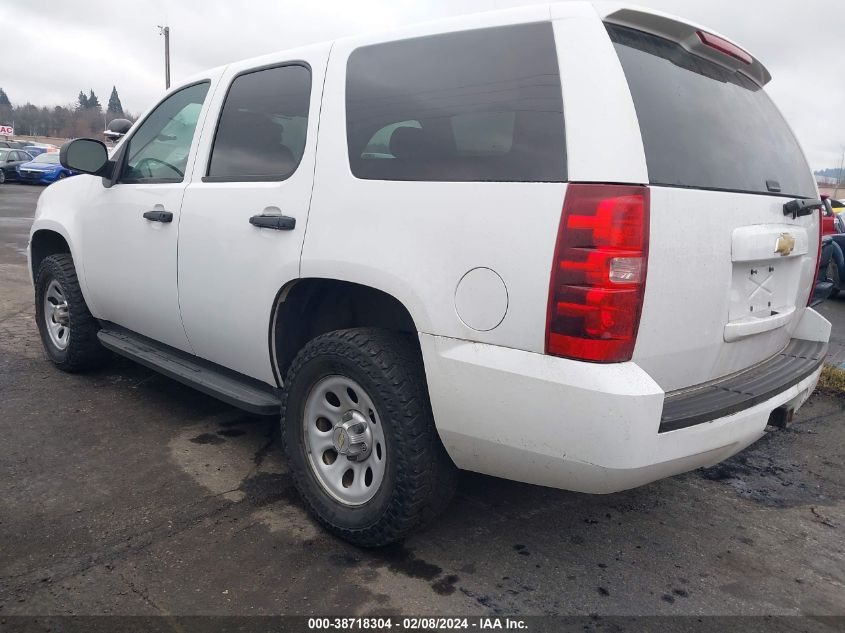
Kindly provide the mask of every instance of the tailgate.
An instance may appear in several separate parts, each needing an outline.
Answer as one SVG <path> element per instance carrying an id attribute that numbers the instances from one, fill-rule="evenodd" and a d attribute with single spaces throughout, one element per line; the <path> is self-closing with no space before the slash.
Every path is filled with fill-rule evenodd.
<path id="1" fill-rule="evenodd" d="M 624 11 L 608 16 L 606 26 L 624 71 L 638 119 L 651 189 L 649 255 L 643 311 L 633 357 L 667 392 L 697 385 L 752 367 L 784 350 L 805 308 L 815 275 L 819 228 L 818 214 L 795 218 L 783 212 L 784 203 L 797 198 L 817 199 L 818 191 L 802 151 L 791 130 L 761 85 L 769 78 L 758 61 L 726 40 L 710 36 L 694 26 L 634 11 Z"/>
<path id="2" fill-rule="evenodd" d="M 666 391 L 699 384 L 748 368 L 777 354 L 786 346 L 806 304 L 816 262 L 818 221 L 815 215 L 794 220 L 782 213 L 785 198 L 767 196 L 663 187 L 651 187 L 651 208 L 650 251 L 644 304 L 634 358 Z"/>

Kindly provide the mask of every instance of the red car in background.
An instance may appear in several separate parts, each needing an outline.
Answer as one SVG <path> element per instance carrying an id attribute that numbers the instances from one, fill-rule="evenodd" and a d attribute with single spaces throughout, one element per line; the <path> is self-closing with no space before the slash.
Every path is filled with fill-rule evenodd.
<path id="1" fill-rule="evenodd" d="M 821 194 L 820 199 L 826 203 L 822 210 L 822 235 L 830 235 L 840 233 L 835 225 L 835 219 L 839 213 L 845 212 L 845 205 L 842 201 L 833 199 L 827 194 Z"/>

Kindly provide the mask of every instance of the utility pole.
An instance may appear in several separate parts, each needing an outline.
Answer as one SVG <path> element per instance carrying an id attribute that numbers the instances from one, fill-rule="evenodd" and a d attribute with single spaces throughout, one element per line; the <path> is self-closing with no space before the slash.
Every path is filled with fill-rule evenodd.
<path id="1" fill-rule="evenodd" d="M 160 33 L 164 36 L 165 54 L 165 75 L 166 89 L 169 89 L 170 85 L 170 61 L 169 38 L 169 32 L 170 34 L 169 26 L 163 26 L 159 25 Z"/>

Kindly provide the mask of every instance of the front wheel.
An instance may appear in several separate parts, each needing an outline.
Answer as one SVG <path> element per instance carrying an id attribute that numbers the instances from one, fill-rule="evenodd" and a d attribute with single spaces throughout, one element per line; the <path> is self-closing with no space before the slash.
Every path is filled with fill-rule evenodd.
<path id="1" fill-rule="evenodd" d="M 6 178 L 5 173 L 1 168 L 0 171 L 0 184 L 6 183 L 5 182 Z"/>
<path id="2" fill-rule="evenodd" d="M 458 472 L 440 442 L 433 422 L 419 349 L 409 335 L 377 329 L 352 329 L 330 332 L 309 342 L 297 356 L 288 372 L 282 410 L 282 433 L 291 471 L 297 488 L 317 519 L 330 531 L 357 545 L 376 548 L 399 540 L 434 517 L 447 504 L 454 491 Z"/>
<path id="3" fill-rule="evenodd" d="M 36 276 L 35 289 L 36 320 L 43 345 L 50 360 L 62 371 L 77 372 L 101 366 L 110 358 L 110 354 L 100 343 L 97 337 L 99 325 L 88 309 L 80 288 L 71 254 L 56 254 L 45 258 L 40 265 Z"/>

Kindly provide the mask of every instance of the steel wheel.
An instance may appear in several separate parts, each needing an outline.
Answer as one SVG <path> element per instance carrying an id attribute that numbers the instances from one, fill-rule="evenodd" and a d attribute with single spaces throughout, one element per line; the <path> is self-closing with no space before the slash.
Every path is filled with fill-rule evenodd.
<path id="1" fill-rule="evenodd" d="M 61 285 L 57 280 L 53 278 L 50 282 L 44 295 L 43 316 L 47 332 L 52 343 L 59 351 L 67 348 L 70 335 L 68 302 Z"/>
<path id="2" fill-rule="evenodd" d="M 372 499 L 379 489 L 384 478 L 387 454 L 385 438 L 380 418 L 372 399 L 357 382 L 345 376 L 333 375 L 321 379 L 311 390 L 305 402 L 303 420 L 303 434 L 308 461 L 319 484 L 337 501 L 348 506 L 359 506 Z"/>

